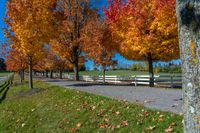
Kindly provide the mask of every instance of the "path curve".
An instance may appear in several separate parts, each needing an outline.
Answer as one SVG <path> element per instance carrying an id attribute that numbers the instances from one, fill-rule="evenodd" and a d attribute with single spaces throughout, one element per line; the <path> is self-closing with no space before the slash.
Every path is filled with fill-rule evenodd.
<path id="1" fill-rule="evenodd" d="M 63 80 L 53 79 L 41 79 L 44 81 L 48 83 L 64 87 L 86 92 L 104 96 L 115 99 L 122 100 L 126 100 L 133 103 L 142 103 L 145 107 L 153 109 L 159 109 L 157 110 L 167 111 L 175 113 L 182 113 L 182 90 L 176 89 L 153 88 L 141 86 L 143 87 L 140 87 L 129 86 L 103 85 L 95 84 L 84 82 L 80 82 Z"/>

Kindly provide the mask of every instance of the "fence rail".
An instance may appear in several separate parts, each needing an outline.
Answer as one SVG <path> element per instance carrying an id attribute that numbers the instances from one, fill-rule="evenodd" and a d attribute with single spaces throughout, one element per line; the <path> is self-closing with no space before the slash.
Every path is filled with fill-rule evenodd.
<path id="1" fill-rule="evenodd" d="M 105 80 L 107 83 L 124 84 L 122 83 L 130 84 L 134 84 L 135 86 L 142 85 L 149 85 L 150 80 L 150 76 L 148 75 L 137 75 L 129 76 L 124 77 L 126 76 L 107 75 L 105 76 Z M 155 75 L 154 78 L 154 85 L 157 86 L 166 87 L 177 88 L 181 88 L 182 86 L 182 77 L 179 75 Z M 85 75 L 81 75 L 79 79 L 88 82 L 103 82 L 103 77 L 102 75 L 96 76 Z M 65 75 L 62 77 L 72 80 L 74 79 L 74 76 L 72 75 Z"/>
<path id="2" fill-rule="evenodd" d="M 150 81 L 150 76 L 148 75 L 140 75 L 124 76 L 110 75 L 106 75 L 105 78 L 105 82 L 109 83 L 120 84 L 132 84 L 136 86 L 141 85 L 149 85 Z M 182 86 L 182 78 L 181 74 L 158 74 L 154 75 L 154 84 L 155 86 L 166 87 L 177 88 L 181 88 Z M 88 75 L 81 75 L 79 78 L 80 80 L 88 82 L 103 82 L 103 75 L 94 76 Z M 63 73 L 62 77 L 70 80 L 74 80 L 74 75 L 70 75 L 70 74 Z M 57 78 L 55 77 L 59 78 L 59 74 L 54 72 L 53 77 Z"/>

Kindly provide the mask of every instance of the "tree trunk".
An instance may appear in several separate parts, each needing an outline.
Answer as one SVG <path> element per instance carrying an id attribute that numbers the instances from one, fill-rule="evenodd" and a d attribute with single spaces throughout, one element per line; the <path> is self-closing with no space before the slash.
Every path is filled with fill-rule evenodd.
<path id="1" fill-rule="evenodd" d="M 62 79 L 62 74 L 63 74 L 62 70 L 60 70 L 60 79 Z"/>
<path id="2" fill-rule="evenodd" d="M 26 70 L 22 69 L 22 80 L 26 79 L 25 78 L 25 71 Z"/>
<path id="3" fill-rule="evenodd" d="M 74 77 L 76 81 L 79 81 L 79 73 L 78 64 L 78 60 L 74 62 L 74 69 L 75 77 Z"/>
<path id="4" fill-rule="evenodd" d="M 103 82 L 105 85 L 105 74 L 106 70 L 107 69 L 103 68 Z"/>
<path id="5" fill-rule="evenodd" d="M 51 69 L 50 74 L 50 78 L 53 78 L 53 71 Z"/>
<path id="6" fill-rule="evenodd" d="M 35 71 L 33 71 L 34 75 L 37 76 L 37 72 Z"/>
<path id="7" fill-rule="evenodd" d="M 199 36 L 200 16 L 199 14 L 200 10 L 200 1 L 198 0 L 177 0 L 176 10 L 177 16 L 178 26 L 179 38 L 180 54 L 182 62 L 182 73 L 183 77 L 182 81 L 183 85 L 183 103 L 184 123 L 184 132 L 187 133 L 200 133 L 200 40 Z"/>
<path id="8" fill-rule="evenodd" d="M 33 77 L 32 72 L 33 74 L 32 70 L 33 72 L 32 67 L 33 69 L 32 60 L 32 56 L 29 56 L 28 61 L 29 59 L 29 88 L 32 89 L 33 89 Z"/>
<path id="9" fill-rule="evenodd" d="M 23 81 L 23 79 L 22 70 L 19 71 L 20 83 L 24 82 Z"/>
<path id="10" fill-rule="evenodd" d="M 46 70 L 46 78 L 48 78 L 48 70 Z"/>
<path id="11" fill-rule="evenodd" d="M 150 87 L 154 87 L 154 77 L 153 66 L 153 62 L 151 54 L 152 53 L 148 54 L 148 62 L 149 70 L 148 68 L 150 77 L 149 85 Z"/>
<path id="12" fill-rule="evenodd" d="M 70 74 L 70 70 L 68 68 L 67 70 L 67 74 L 69 75 Z"/>

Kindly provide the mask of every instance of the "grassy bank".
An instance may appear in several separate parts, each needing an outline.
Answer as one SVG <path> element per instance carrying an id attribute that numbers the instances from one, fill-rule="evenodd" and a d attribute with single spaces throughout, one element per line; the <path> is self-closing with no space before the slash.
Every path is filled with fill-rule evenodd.
<path id="1" fill-rule="evenodd" d="M 12 86 L 8 92 L 7 99 L 0 104 L 0 132 L 5 133 L 11 133 L 15 132 L 24 133 L 24 132 L 33 133 L 37 132 L 42 133 L 46 133 L 85 132 L 91 133 L 94 132 L 113 132 L 126 133 L 131 131 L 135 133 L 142 132 L 155 132 L 159 133 L 172 130 L 177 133 L 178 132 L 182 132 L 182 116 L 177 115 L 170 113 L 147 109 L 140 105 L 132 104 L 127 102 L 114 100 L 103 97 L 77 91 L 66 89 L 59 87 L 51 85 L 46 84 L 42 82 L 35 82 L 35 89 L 30 91 L 27 87 L 27 82 L 22 85 L 15 81 L 13 88 Z"/>
<path id="2" fill-rule="evenodd" d="M 7 76 L 9 73 L 10 75 L 10 72 L 2 71 L 0 71 L 0 77 Z"/>

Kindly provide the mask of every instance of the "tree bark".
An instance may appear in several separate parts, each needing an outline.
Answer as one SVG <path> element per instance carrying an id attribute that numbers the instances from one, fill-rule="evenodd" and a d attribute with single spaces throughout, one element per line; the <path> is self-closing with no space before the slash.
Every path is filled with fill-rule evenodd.
<path id="1" fill-rule="evenodd" d="M 198 0 L 177 0 L 176 7 L 178 26 L 179 38 L 180 54 L 182 62 L 182 73 L 183 77 L 182 81 L 183 85 L 183 103 L 184 123 L 184 132 L 187 133 L 200 133 L 200 37 L 199 27 L 200 25 L 200 14 L 199 16 L 200 8 L 200 1 Z"/>
<path id="2" fill-rule="evenodd" d="M 74 77 L 76 81 L 79 81 L 79 73 L 78 62 L 78 58 L 74 63 L 74 69 L 75 77 Z"/>
<path id="3" fill-rule="evenodd" d="M 62 70 L 60 70 L 60 79 L 62 79 L 62 74 L 63 74 Z"/>
<path id="4" fill-rule="evenodd" d="M 23 74 L 22 76 L 22 70 L 19 71 L 20 83 L 24 82 L 23 81 L 23 76 L 22 78 Z"/>
<path id="5" fill-rule="evenodd" d="M 24 69 L 21 69 L 19 72 L 20 82 L 22 83 L 24 79 Z"/>
<path id="6" fill-rule="evenodd" d="M 25 76 L 24 75 L 24 71 L 26 70 L 22 69 L 21 72 L 21 76 L 22 82 L 24 80 Z"/>
<path id="7" fill-rule="evenodd" d="M 50 74 L 50 78 L 53 78 L 53 71 L 51 69 Z"/>
<path id="8" fill-rule="evenodd" d="M 106 70 L 107 69 L 103 68 L 103 82 L 105 85 L 105 74 Z"/>
<path id="9" fill-rule="evenodd" d="M 149 84 L 149 86 L 152 87 L 154 87 L 154 77 L 153 66 L 153 62 L 152 57 L 150 52 L 148 55 L 148 62 L 149 70 L 148 68 L 150 77 Z"/>
<path id="10" fill-rule="evenodd" d="M 46 78 L 48 78 L 48 70 L 46 70 Z"/>
<path id="11" fill-rule="evenodd" d="M 29 88 L 32 89 L 33 89 L 33 71 L 32 67 L 33 69 L 32 60 L 32 56 L 30 56 L 28 57 L 29 63 Z"/>
<path id="12" fill-rule="evenodd" d="M 45 76 L 45 72 L 43 70 L 42 74 L 43 72 L 43 76 Z"/>

